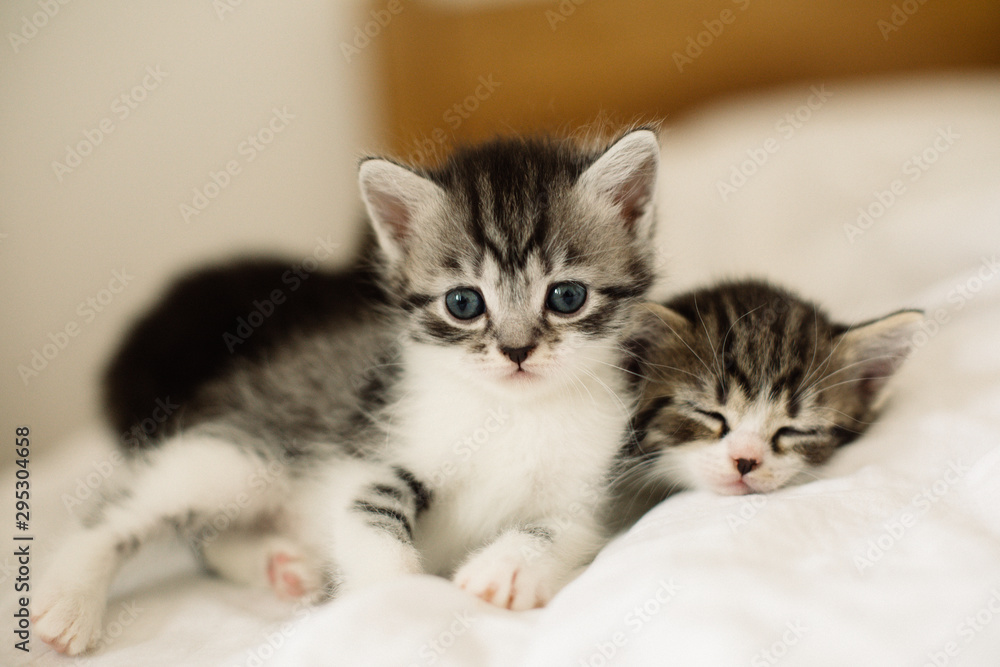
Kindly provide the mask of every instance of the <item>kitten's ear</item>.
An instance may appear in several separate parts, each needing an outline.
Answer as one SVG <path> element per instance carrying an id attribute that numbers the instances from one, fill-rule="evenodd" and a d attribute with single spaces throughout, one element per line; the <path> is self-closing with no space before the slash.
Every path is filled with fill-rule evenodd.
<path id="1" fill-rule="evenodd" d="M 850 328 L 840 335 L 837 341 L 840 364 L 844 371 L 844 375 L 836 374 L 840 381 L 856 380 L 863 399 L 876 410 L 885 399 L 885 387 L 891 377 L 900 367 L 912 350 L 911 338 L 923 320 L 923 312 L 918 310 L 906 310 L 894 313 L 882 318 Z"/>
<path id="2" fill-rule="evenodd" d="M 641 237 L 652 227 L 654 197 L 659 161 L 659 147 L 655 134 L 647 129 L 632 131 L 617 141 L 580 176 L 577 183 L 578 187 L 609 203 L 617 209 L 627 228 Z"/>
<path id="3" fill-rule="evenodd" d="M 361 164 L 359 172 L 359 184 L 368 213 L 382 249 L 391 261 L 396 261 L 402 256 L 409 241 L 414 236 L 415 224 L 443 205 L 445 194 L 438 185 L 406 168 L 383 159 L 368 159 Z"/>
<path id="4" fill-rule="evenodd" d="M 646 312 L 640 319 L 646 321 L 646 326 L 650 328 L 664 330 L 668 332 L 678 333 L 691 325 L 690 321 L 678 312 L 654 302 L 646 302 L 639 307 Z"/>
<path id="5" fill-rule="evenodd" d="M 628 334 L 629 338 L 637 343 L 656 345 L 668 337 L 678 336 L 692 324 L 677 312 L 654 302 L 644 302 L 636 306 L 637 311 Z"/>
<path id="6" fill-rule="evenodd" d="M 688 320 L 675 311 L 654 302 L 646 302 L 635 305 L 636 311 L 626 337 L 626 350 L 630 350 L 635 366 L 634 372 L 639 376 L 648 379 L 658 376 L 657 361 L 667 350 L 671 349 L 671 344 L 680 338 L 691 325 Z"/>

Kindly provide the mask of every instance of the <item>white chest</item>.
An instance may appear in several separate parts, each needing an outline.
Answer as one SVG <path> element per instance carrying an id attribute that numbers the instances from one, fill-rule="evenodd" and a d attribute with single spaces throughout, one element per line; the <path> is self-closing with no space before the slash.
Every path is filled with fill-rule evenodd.
<path id="1" fill-rule="evenodd" d="M 590 497 L 603 486 L 603 480 L 622 441 L 630 405 L 619 377 L 609 373 L 606 377 L 568 386 L 565 390 L 522 395 L 491 392 L 451 378 L 410 376 L 403 383 L 404 394 L 393 416 L 394 457 L 432 487 L 434 498 L 430 508 L 419 520 L 415 537 L 431 571 L 447 570 L 470 549 L 475 548 L 507 526 L 556 516 L 576 501 Z"/>

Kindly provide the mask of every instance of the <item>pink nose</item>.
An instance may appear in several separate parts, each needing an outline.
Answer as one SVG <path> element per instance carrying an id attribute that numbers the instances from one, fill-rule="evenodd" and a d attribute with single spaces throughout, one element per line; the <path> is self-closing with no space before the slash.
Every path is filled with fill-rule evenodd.
<path id="1" fill-rule="evenodd" d="M 766 443 L 754 433 L 744 432 L 737 432 L 730 435 L 727 450 L 734 466 L 741 476 L 745 475 L 758 468 L 763 462 Z"/>

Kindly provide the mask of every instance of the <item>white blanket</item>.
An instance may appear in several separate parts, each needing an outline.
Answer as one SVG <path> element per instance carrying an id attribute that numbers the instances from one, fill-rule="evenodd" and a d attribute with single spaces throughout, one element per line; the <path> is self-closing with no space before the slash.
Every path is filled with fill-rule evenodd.
<path id="1" fill-rule="evenodd" d="M 1000 257 L 1000 77 L 993 73 L 963 78 L 803 86 L 765 97 L 734 100 L 667 127 L 663 135 L 663 171 L 659 193 L 665 294 L 725 275 L 762 274 L 820 301 L 841 321 L 869 318 L 902 307 L 924 307 L 930 316 L 924 333 L 913 336 L 914 355 L 894 381 L 894 395 L 882 418 L 864 437 L 841 452 L 815 481 L 766 496 L 722 497 L 688 491 L 665 501 L 603 551 L 592 566 L 543 609 L 522 613 L 501 611 L 477 602 L 443 579 L 426 576 L 399 580 L 314 608 L 277 602 L 269 595 L 198 575 L 190 557 L 174 545 L 152 549 L 127 566 L 109 601 L 107 646 L 78 663 L 90 665 L 520 665 L 590 667 L 609 665 L 1000 665 Z M 115 463 L 108 436 L 92 432 L 66 444 L 57 454 L 34 462 L 35 528 L 33 579 L 70 518 L 64 506 L 89 491 Z M 33 638 L 30 657 L 14 653 L 8 629 L 0 661 L 50 665 L 71 664 Z M 10 626 L 11 559 L 6 557 L 3 616 Z"/>

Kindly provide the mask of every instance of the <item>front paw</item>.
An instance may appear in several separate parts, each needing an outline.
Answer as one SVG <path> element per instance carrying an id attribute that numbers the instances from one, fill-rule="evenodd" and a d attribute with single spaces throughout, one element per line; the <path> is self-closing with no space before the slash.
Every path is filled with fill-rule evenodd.
<path id="1" fill-rule="evenodd" d="M 454 576 L 455 583 L 464 590 L 496 606 L 516 611 L 526 610 L 544 606 L 552 597 L 555 589 L 550 572 L 540 562 L 527 560 L 518 553 L 497 554 L 488 549 L 471 558 Z"/>
<path id="2" fill-rule="evenodd" d="M 292 600 L 303 598 L 310 600 L 318 600 L 324 590 L 323 570 L 318 563 L 311 562 L 305 555 L 289 549 L 273 551 L 268 558 L 267 573 L 270 586 L 280 600 Z"/>
<path id="3" fill-rule="evenodd" d="M 101 625 L 106 603 L 103 596 L 92 591 L 68 590 L 53 590 L 36 598 L 35 611 L 32 617 L 34 631 L 39 638 L 59 652 L 69 655 L 77 655 L 97 645 L 101 632 Z"/>

